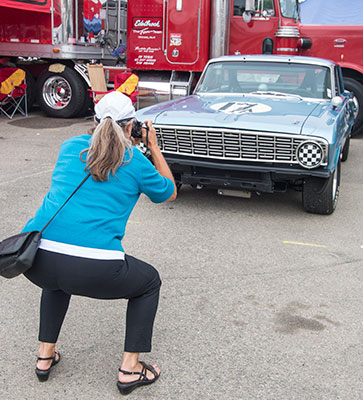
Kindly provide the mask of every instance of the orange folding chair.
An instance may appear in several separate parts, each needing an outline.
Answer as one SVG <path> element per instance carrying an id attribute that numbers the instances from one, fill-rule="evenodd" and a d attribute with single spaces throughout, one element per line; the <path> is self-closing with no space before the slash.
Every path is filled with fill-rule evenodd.
<path id="1" fill-rule="evenodd" d="M 27 101 L 26 90 L 27 86 L 26 81 L 26 74 L 24 70 L 14 67 L 5 67 L 0 69 L 0 112 L 7 116 L 10 120 L 14 115 L 18 110 L 23 116 L 28 116 L 27 109 Z"/>
<path id="2" fill-rule="evenodd" d="M 139 92 L 138 89 L 137 91 L 139 78 L 136 74 L 127 72 L 123 72 L 123 73 L 118 74 L 115 76 L 114 85 L 115 90 L 125 94 L 130 97 L 131 100 L 133 104 L 137 103 L 137 101 Z"/>

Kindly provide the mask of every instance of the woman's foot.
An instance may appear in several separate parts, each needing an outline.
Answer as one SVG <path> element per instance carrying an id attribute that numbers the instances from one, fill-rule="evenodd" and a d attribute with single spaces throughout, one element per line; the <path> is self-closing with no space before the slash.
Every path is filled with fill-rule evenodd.
<path id="1" fill-rule="evenodd" d="M 135 372 L 137 374 L 126 374 L 120 371 L 119 370 L 118 376 L 119 382 L 124 383 L 128 383 L 136 381 L 140 379 L 140 373 L 142 373 L 144 366 L 139 362 L 138 362 L 134 365 L 127 365 L 123 363 L 120 369 L 124 371 L 132 372 L 133 373 Z M 147 369 L 146 372 L 146 378 L 149 380 L 153 380 L 155 377 L 154 373 L 151 370 Z M 155 371 L 157 376 L 161 375 L 160 374 L 160 370 L 157 364 L 152 364 L 152 366 Z"/>
<path id="2" fill-rule="evenodd" d="M 52 355 L 39 355 L 36 367 L 40 370 L 47 370 L 53 365 L 54 365 L 59 362 L 60 357 L 59 353 L 55 350 Z M 48 358 L 47 360 L 43 360 L 39 359 L 40 358 Z"/>
<path id="3" fill-rule="evenodd" d="M 141 361 L 136 366 L 132 367 L 128 367 L 130 370 L 125 370 L 122 368 L 119 369 L 119 379 L 117 383 L 117 387 L 122 395 L 126 395 L 130 393 L 138 387 L 152 384 L 158 379 L 160 375 L 160 371 L 156 364 L 149 365 Z"/>
<path id="4" fill-rule="evenodd" d="M 54 349 L 53 355 L 48 357 L 43 357 L 39 356 L 37 362 L 37 367 L 35 368 L 35 372 L 40 382 L 44 382 L 48 380 L 52 367 L 56 365 L 60 360 L 61 356 L 60 357 L 60 353 L 55 350 Z M 39 353 L 41 354 L 44 352 L 40 351 Z"/>
<path id="5" fill-rule="evenodd" d="M 160 374 L 160 370 L 156 364 L 149 365 L 139 360 L 139 353 L 124 352 L 121 368 L 119 368 L 119 373 L 118 377 L 117 386 L 121 394 L 126 395 L 130 393 L 135 389 L 140 386 L 149 385 L 153 383 L 159 378 Z"/>
<path id="6" fill-rule="evenodd" d="M 40 359 L 41 358 L 50 358 L 47 360 L 40 360 L 38 359 L 36 367 L 40 370 L 47 370 L 51 367 L 52 363 L 54 366 L 59 360 L 59 354 L 55 349 L 55 344 L 51 343 L 47 343 L 43 342 L 40 346 L 38 354 Z M 53 360 L 52 357 L 56 357 Z"/>

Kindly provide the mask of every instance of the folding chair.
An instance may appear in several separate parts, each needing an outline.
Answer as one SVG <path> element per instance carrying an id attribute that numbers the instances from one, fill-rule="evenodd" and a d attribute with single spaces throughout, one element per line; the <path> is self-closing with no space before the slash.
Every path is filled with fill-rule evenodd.
<path id="1" fill-rule="evenodd" d="M 0 112 L 6 115 L 10 120 L 18 110 L 23 116 L 28 116 L 27 107 L 27 99 L 26 90 L 27 86 L 26 81 L 26 75 L 25 71 L 19 68 L 11 67 L 0 68 Z"/>
<path id="2" fill-rule="evenodd" d="M 138 97 L 139 91 L 137 90 L 138 86 L 139 79 L 137 75 L 133 73 L 126 72 L 115 75 L 115 79 L 114 82 L 114 86 L 115 90 L 125 94 L 130 97 L 131 100 L 133 104 L 138 103 Z"/>
<path id="3" fill-rule="evenodd" d="M 95 104 L 106 94 L 116 90 L 130 97 L 132 103 L 137 103 L 137 97 L 138 93 L 137 89 L 139 77 L 135 74 L 126 72 L 115 75 L 114 84 L 114 90 L 107 90 L 107 86 L 103 66 L 103 64 L 87 64 L 88 73 L 91 85 L 90 94 Z"/>
<path id="4" fill-rule="evenodd" d="M 87 64 L 87 68 L 91 86 L 90 92 L 92 93 L 90 95 L 93 99 L 95 105 L 104 95 L 108 93 L 106 81 L 103 66 L 103 64 Z"/>

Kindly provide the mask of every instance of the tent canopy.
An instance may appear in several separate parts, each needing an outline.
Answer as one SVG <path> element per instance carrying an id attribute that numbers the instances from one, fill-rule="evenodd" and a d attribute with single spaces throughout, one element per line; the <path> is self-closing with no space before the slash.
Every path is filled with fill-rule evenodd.
<path id="1" fill-rule="evenodd" d="M 363 1 L 361 0 L 300 0 L 301 18 L 301 22 L 305 24 L 332 25 L 363 25 Z"/>

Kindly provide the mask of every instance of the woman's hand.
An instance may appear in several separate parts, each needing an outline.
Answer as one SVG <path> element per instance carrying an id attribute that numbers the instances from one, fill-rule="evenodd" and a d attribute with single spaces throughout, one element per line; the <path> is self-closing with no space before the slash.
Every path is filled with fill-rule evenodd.
<path id="1" fill-rule="evenodd" d="M 172 173 L 164 157 L 159 148 L 157 140 L 156 131 L 152 125 L 152 121 L 147 120 L 143 122 L 149 127 L 148 133 L 146 127 L 142 128 L 142 139 L 143 143 L 147 146 L 151 153 L 153 159 L 153 163 L 155 167 L 161 175 L 169 179 L 173 182 L 174 186 L 174 192 L 170 198 L 166 201 L 173 201 L 177 196 L 177 190 L 174 178 Z"/>
<path id="2" fill-rule="evenodd" d="M 142 126 L 142 141 L 149 149 L 151 151 L 154 149 L 159 147 L 158 145 L 156 133 L 151 120 L 147 120 L 143 122 L 145 123 L 144 124 L 148 126 L 148 133 L 146 128 Z"/>

